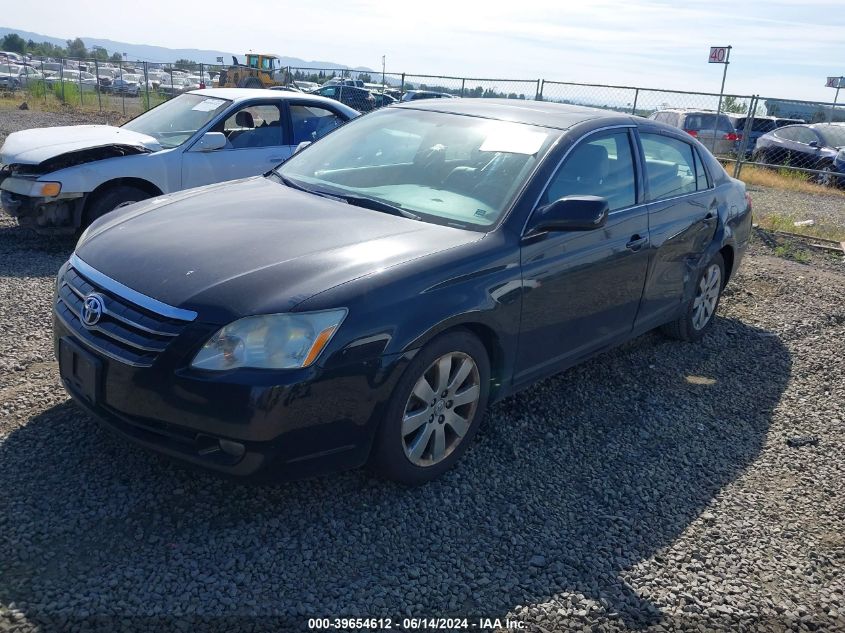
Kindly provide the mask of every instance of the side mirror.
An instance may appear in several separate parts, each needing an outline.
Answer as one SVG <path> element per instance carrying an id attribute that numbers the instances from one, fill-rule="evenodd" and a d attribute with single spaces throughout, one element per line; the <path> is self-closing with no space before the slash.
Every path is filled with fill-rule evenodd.
<path id="1" fill-rule="evenodd" d="M 609 204 L 605 198 L 596 196 L 568 196 L 559 199 L 537 210 L 532 217 L 529 227 L 529 234 L 553 231 L 585 231 L 600 228 L 605 225 L 609 211 Z"/>
<path id="2" fill-rule="evenodd" d="M 206 152 L 218 150 L 224 148 L 227 142 L 226 136 L 220 132 L 206 132 L 192 148 L 192 151 Z"/>
<path id="3" fill-rule="evenodd" d="M 809 146 L 814 148 L 818 148 L 820 147 L 820 143 L 819 142 L 814 140 L 809 143 Z"/>
<path id="4" fill-rule="evenodd" d="M 294 155 L 295 154 L 299 152 L 311 144 L 311 142 L 309 141 L 304 141 L 299 143 L 296 147 L 294 151 Z"/>

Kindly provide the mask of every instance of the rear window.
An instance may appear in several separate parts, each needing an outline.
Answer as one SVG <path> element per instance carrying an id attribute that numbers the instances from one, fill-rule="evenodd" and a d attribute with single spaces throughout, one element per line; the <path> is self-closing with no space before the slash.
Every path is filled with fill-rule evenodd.
<path id="1" fill-rule="evenodd" d="M 757 132 L 766 133 L 777 129 L 777 125 L 775 121 L 768 119 L 754 119 L 752 126 L 752 131 Z M 745 124 L 743 120 L 743 128 Z"/>
<path id="2" fill-rule="evenodd" d="M 701 114 L 690 114 L 686 115 L 686 119 L 683 128 L 686 130 L 692 130 L 696 131 L 717 129 L 723 131 L 730 132 L 734 130 L 728 118 L 723 115 L 718 116 L 715 114 L 699 113 Z"/>

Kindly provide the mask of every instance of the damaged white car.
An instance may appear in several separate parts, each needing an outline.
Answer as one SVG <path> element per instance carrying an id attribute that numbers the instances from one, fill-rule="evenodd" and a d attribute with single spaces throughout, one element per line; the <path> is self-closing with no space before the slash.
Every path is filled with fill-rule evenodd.
<path id="1" fill-rule="evenodd" d="M 121 126 L 89 125 L 31 129 L 10 134 L 0 150 L 0 201 L 5 212 L 18 219 L 19 224 L 42 233 L 74 233 L 109 211 L 148 198 L 193 187 L 264 173 L 290 156 L 300 142 L 312 142 L 360 113 L 334 100 L 311 95 L 256 89 L 205 89 L 179 95 Z"/>

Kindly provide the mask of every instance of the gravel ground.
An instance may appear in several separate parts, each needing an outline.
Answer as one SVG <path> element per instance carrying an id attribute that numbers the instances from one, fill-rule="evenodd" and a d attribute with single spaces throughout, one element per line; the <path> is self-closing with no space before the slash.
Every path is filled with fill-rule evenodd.
<path id="1" fill-rule="evenodd" d="M 97 113 L 87 112 L 78 112 L 68 109 L 68 111 L 60 112 L 46 112 L 31 110 L 0 110 L 0 146 L 5 139 L 7 135 L 15 131 L 31 128 L 84 124 L 103 124 L 120 125 L 126 118 L 114 112 Z"/>
<path id="2" fill-rule="evenodd" d="M 5 341 L 0 374 L 0 630 L 117 630 L 162 628 L 303 631 L 311 616 L 387 617 L 400 629 L 404 616 L 457 616 L 513 618 L 531 631 L 594 630 L 845 630 L 845 459 L 845 381 L 845 303 L 841 295 L 845 273 L 770 257 L 756 245 L 726 294 L 712 333 L 700 344 L 682 344 L 651 333 L 492 407 L 476 442 L 456 469 L 424 488 L 405 489 L 358 472 L 275 486 L 249 486 L 184 468 L 115 439 L 69 401 L 60 387 L 50 345 L 50 298 L 54 275 L 73 244 L 30 236 L 0 218 L 0 315 Z"/>

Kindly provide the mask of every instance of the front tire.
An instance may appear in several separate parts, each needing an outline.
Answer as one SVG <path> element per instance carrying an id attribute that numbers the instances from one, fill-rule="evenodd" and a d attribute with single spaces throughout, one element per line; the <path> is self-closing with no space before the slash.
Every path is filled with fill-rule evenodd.
<path id="1" fill-rule="evenodd" d="M 393 392 L 374 444 L 371 464 L 380 476 L 408 485 L 419 485 L 439 477 L 453 466 L 465 452 L 475 435 L 485 412 L 489 393 L 490 365 L 486 350 L 479 339 L 466 330 L 456 330 L 437 337 L 423 348 L 410 363 Z"/>
<path id="2" fill-rule="evenodd" d="M 725 283 L 725 267 L 723 257 L 717 252 L 700 273 L 696 282 L 695 295 L 688 303 L 683 315 L 676 320 L 661 327 L 662 331 L 669 337 L 686 341 L 695 341 L 701 339 L 712 326 Z"/>
<path id="3" fill-rule="evenodd" d="M 137 187 L 122 185 L 109 188 L 95 195 L 85 210 L 83 215 L 82 230 L 93 222 L 93 221 L 114 210 L 152 197 L 147 192 Z"/>

